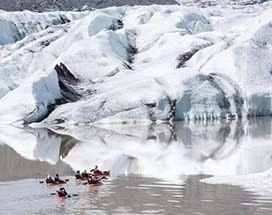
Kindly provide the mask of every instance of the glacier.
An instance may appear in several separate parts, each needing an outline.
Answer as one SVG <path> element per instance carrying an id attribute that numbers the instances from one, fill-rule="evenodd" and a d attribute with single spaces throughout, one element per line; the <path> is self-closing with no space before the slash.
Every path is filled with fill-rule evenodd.
<path id="1" fill-rule="evenodd" d="M 270 58 L 272 51 L 272 17 L 271 0 L 249 7 L 228 7 L 217 5 L 206 7 L 179 5 L 123 6 L 80 12 L 46 12 L 42 13 L 28 12 L 0 12 L 0 57 L 0 124 L 43 126 L 67 125 L 85 125 L 95 123 L 151 123 L 170 122 L 174 120 L 201 120 L 228 119 L 252 116 L 272 116 L 272 64 Z"/>

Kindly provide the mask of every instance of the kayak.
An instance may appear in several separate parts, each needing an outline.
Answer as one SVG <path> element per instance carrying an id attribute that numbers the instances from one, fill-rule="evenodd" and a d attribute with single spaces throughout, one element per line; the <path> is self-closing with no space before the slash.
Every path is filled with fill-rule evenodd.
<path id="1" fill-rule="evenodd" d="M 75 179 L 77 183 L 78 182 L 86 182 L 87 180 L 88 179 L 83 179 L 77 178 L 79 179 Z"/>
<path id="2" fill-rule="evenodd" d="M 104 184 L 102 182 L 99 182 L 95 183 L 88 184 L 86 185 L 90 187 L 94 187 L 99 186 Z"/>
<path id="3" fill-rule="evenodd" d="M 50 183 L 46 183 L 47 186 L 53 186 L 65 184 L 67 183 L 64 181 L 62 182 L 58 182 Z"/>
<path id="4" fill-rule="evenodd" d="M 110 176 L 110 172 L 108 171 L 103 171 L 105 172 L 97 173 L 91 173 L 90 176 Z"/>
<path id="5" fill-rule="evenodd" d="M 87 180 L 85 179 L 76 179 L 76 183 L 79 184 L 83 184 L 84 186 L 85 182 L 87 185 Z"/>
<path id="6" fill-rule="evenodd" d="M 58 199 L 63 200 L 69 198 L 71 196 L 62 196 L 64 197 L 57 196 Z"/>
<path id="7" fill-rule="evenodd" d="M 73 197 L 76 197 L 80 195 L 77 194 L 69 194 L 66 196 L 61 197 L 57 195 L 56 196 L 57 198 L 61 200 Z"/>

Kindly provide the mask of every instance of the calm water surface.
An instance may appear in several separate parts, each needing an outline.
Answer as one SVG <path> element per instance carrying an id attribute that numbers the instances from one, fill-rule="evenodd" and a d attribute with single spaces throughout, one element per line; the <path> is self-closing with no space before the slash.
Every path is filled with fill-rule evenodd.
<path id="1" fill-rule="evenodd" d="M 196 176 L 190 177 L 182 183 L 173 183 L 152 178 L 148 178 L 136 175 L 130 175 L 126 176 L 119 176 L 113 179 L 106 181 L 102 186 L 94 188 L 89 188 L 84 185 L 78 184 L 72 180 L 64 187 L 72 194 L 77 194 L 80 196 L 71 197 L 70 199 L 60 200 L 52 194 L 58 187 L 53 187 L 49 188 L 34 179 L 1 183 L 0 185 L 1 197 L 0 195 L 1 206 L 0 213 L 3 214 L 213 214 L 218 215 L 241 214 L 271 214 L 272 210 L 272 200 L 263 200 L 259 197 L 238 187 L 223 185 L 210 185 L 199 182 L 199 178 L 204 176 Z"/>
<path id="2" fill-rule="evenodd" d="M 272 210 L 272 200 L 263 200 L 259 197 L 238 187 L 223 185 L 210 185 L 198 182 L 204 176 L 195 176 L 187 178 L 183 183 L 175 183 L 134 175 L 120 176 L 106 181 L 102 186 L 94 188 L 89 188 L 84 185 L 77 184 L 71 177 L 69 183 L 64 187 L 72 194 L 77 194 L 80 196 L 71 197 L 70 199 L 60 200 L 55 196 L 50 194 L 55 191 L 57 187 L 49 188 L 34 179 L 1 183 L 0 188 L 1 214 L 211 214 L 218 215 L 241 214 L 271 214 Z"/>
<path id="3" fill-rule="evenodd" d="M 43 129 L 4 127 L 0 127 L 0 214 L 197 214 L 227 215 L 232 214 L 272 214 L 272 194 L 268 192 L 265 196 L 246 190 L 240 187 L 227 185 L 212 185 L 201 183 L 200 179 L 214 175 L 234 175 L 255 173 L 267 170 L 272 167 L 272 121 L 268 118 L 243 122 L 224 122 L 165 125 L 153 126 L 130 126 L 118 125 L 106 127 L 82 127 Z M 90 188 L 75 182 L 73 177 L 74 171 L 92 168 L 95 164 L 112 171 L 112 175 L 101 187 Z M 58 187 L 48 187 L 39 183 L 47 175 L 57 173 L 68 177 L 69 181 L 65 186 L 67 191 L 71 194 L 79 194 L 69 199 L 61 200 L 50 194 L 55 192 Z"/>

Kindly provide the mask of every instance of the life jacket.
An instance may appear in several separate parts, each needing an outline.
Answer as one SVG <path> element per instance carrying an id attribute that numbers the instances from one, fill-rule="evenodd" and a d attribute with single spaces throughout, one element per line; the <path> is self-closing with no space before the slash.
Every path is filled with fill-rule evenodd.
<path id="1" fill-rule="evenodd" d="M 46 181 L 46 183 L 54 183 L 53 179 L 51 178 L 47 178 Z"/>
<path id="2" fill-rule="evenodd" d="M 63 197 L 67 196 L 67 192 L 66 191 L 62 192 L 61 191 L 57 191 L 59 197 Z"/>

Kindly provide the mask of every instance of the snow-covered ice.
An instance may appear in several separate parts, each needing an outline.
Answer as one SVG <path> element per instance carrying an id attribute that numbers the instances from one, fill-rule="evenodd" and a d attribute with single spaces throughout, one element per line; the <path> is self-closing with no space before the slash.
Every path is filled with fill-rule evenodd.
<path id="1" fill-rule="evenodd" d="M 203 120 L 252 116 L 272 116 L 272 66 L 270 58 L 272 53 L 271 0 L 261 4 L 245 5 L 236 8 L 231 0 L 228 7 L 216 4 L 212 7 L 197 8 L 198 3 L 193 6 L 179 5 L 166 6 L 154 5 L 149 6 L 117 7 L 82 12 L 56 12 L 36 14 L 31 12 L 0 12 L 0 28 L 6 29 L 0 33 L 2 44 L 0 48 L 0 124 L 27 124 L 40 122 L 39 126 L 59 124 L 65 125 L 78 124 L 124 122 L 156 122 L 176 120 Z M 45 84 L 44 76 L 50 77 Z M 50 86 L 49 92 L 44 86 Z M 33 76 L 38 78 L 34 83 Z"/>
<path id="2" fill-rule="evenodd" d="M 1 102 L 0 110 L 1 114 L 1 122 L 8 124 L 12 123 L 15 124 L 23 120 L 26 124 L 27 123 L 35 122 L 40 119 L 47 114 L 49 105 L 54 104 L 56 99 L 60 97 L 60 92 L 58 87 L 58 81 L 56 72 L 45 73 L 42 71 L 37 72 L 31 76 L 28 80 L 21 84 L 19 87 L 2 97 Z"/>

